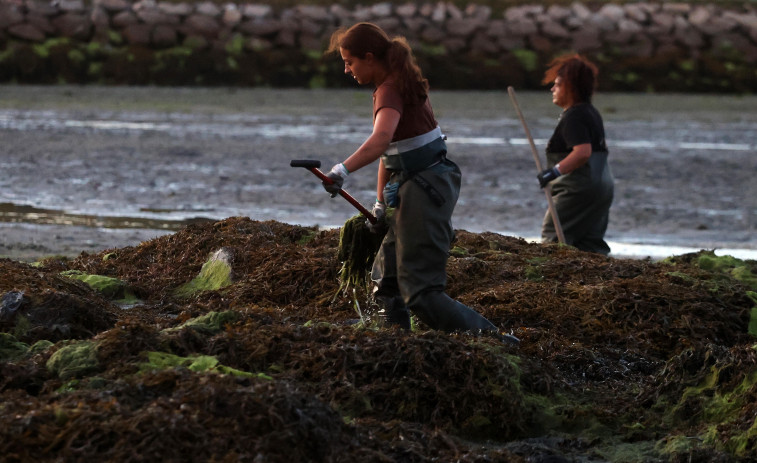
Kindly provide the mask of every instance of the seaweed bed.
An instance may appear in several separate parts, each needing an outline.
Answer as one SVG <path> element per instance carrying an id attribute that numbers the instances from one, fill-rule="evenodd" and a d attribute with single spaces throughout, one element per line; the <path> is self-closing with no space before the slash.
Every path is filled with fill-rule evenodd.
<path id="1" fill-rule="evenodd" d="M 340 285 L 339 231 L 233 218 L 197 225 L 137 245 L 69 259 L 49 258 L 32 265 L 0 259 L 0 461 L 243 461 L 266 462 L 315 461 L 342 462 L 645 461 L 755 461 L 757 450 L 757 264 L 703 251 L 658 262 L 607 258 L 563 246 L 534 244 L 498 234 L 458 231 L 448 266 L 448 292 L 523 341 L 518 349 L 490 337 L 435 332 L 415 321 L 412 333 L 379 326 L 362 285 Z"/>

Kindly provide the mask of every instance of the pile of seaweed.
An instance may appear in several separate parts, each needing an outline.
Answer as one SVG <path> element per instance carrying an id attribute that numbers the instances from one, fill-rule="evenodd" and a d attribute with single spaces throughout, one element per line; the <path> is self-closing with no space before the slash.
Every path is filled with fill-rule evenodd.
<path id="1" fill-rule="evenodd" d="M 434 332 L 415 319 L 410 333 L 375 323 L 365 289 L 340 283 L 339 231 L 231 218 L 213 223 L 198 224 L 139 245 L 65 259 L 47 259 L 33 265 L 0 259 L 0 456 L 1 461 L 143 460 L 391 462 L 590 461 L 754 461 L 757 455 L 757 263 L 703 251 L 657 262 L 597 256 L 563 246 L 536 244 L 498 234 L 458 231 L 448 263 L 448 293 L 522 340 L 520 348 L 502 344 L 492 337 Z"/>

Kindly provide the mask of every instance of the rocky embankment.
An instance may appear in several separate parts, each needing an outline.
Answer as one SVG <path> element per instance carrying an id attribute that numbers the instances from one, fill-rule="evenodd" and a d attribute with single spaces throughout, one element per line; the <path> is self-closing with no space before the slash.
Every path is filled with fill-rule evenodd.
<path id="1" fill-rule="evenodd" d="M 350 9 L 336 4 L 329 7 L 306 5 L 281 10 L 265 4 L 168 2 L 113 0 L 96 0 L 91 4 L 78 0 L 3 0 L 0 4 L 0 41 L 7 50 L 1 57 L 0 81 L 256 85 L 293 86 L 342 86 L 337 59 L 323 59 L 321 52 L 334 29 L 361 21 L 374 21 L 391 33 L 407 36 L 436 88 L 502 88 L 508 85 L 535 87 L 547 62 L 559 54 L 570 50 L 591 56 L 601 67 L 604 90 L 756 91 L 753 67 L 757 59 L 757 11 L 750 5 L 724 8 L 714 4 L 656 3 L 541 5 L 514 6 L 497 12 L 484 5 L 470 4 L 463 9 L 446 2 L 393 4 L 383 3 Z"/>

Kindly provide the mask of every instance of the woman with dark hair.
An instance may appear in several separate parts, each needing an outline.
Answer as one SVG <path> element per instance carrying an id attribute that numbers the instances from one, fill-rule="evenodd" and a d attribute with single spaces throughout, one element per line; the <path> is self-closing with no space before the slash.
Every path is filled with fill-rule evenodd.
<path id="1" fill-rule="evenodd" d="M 590 102 L 596 85 L 597 67 L 581 56 L 573 55 L 559 58 L 553 61 L 546 72 L 542 83 L 551 84 L 552 102 L 564 109 L 553 134 L 548 143 L 546 150 L 548 168 L 537 176 L 542 188 L 550 184 L 558 217 L 564 233 L 566 243 L 579 249 L 606 255 L 611 251 L 604 239 L 614 192 L 614 181 L 608 162 L 608 155 L 602 118 L 597 109 Z M 557 237 L 551 214 L 547 211 L 542 226 L 542 242 L 557 242 Z"/>
<path id="2" fill-rule="evenodd" d="M 372 212 L 379 219 L 377 225 L 369 225 L 372 230 L 386 233 L 373 265 L 372 278 L 376 285 L 374 296 L 387 323 L 410 329 L 410 311 L 431 328 L 450 332 L 457 331 L 488 332 L 499 336 L 497 327 L 479 313 L 446 295 L 446 265 L 453 236 L 451 217 L 458 198 L 462 175 L 457 165 L 447 158 L 445 138 L 435 118 L 428 96 L 429 83 L 424 77 L 406 40 L 401 37 L 390 38 L 382 29 L 372 23 L 359 23 L 347 29 L 340 29 L 332 35 L 328 52 L 339 52 L 344 62 L 344 72 L 361 84 L 375 85 L 373 96 L 373 131 L 358 149 L 343 162 L 335 165 L 327 175 L 333 184 L 324 183 L 324 188 L 334 196 L 351 173 L 379 159 L 376 199 Z M 518 339 L 505 334 L 501 339 L 516 344 Z M 396 208 L 390 218 L 386 214 L 386 206 Z"/>

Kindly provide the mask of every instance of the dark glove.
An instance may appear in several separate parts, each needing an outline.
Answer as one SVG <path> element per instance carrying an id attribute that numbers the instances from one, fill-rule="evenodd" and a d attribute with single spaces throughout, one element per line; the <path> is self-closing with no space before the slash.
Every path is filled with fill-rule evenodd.
<path id="1" fill-rule="evenodd" d="M 546 187 L 548 183 L 557 178 L 562 175 L 561 174 L 557 166 L 550 168 L 543 171 L 537 175 L 541 188 Z"/>
<path id="2" fill-rule="evenodd" d="M 324 181 L 322 183 L 326 191 L 331 194 L 332 198 L 336 196 L 341 189 L 344 183 L 345 177 L 350 174 L 341 162 L 332 168 L 325 176 L 330 179 L 332 183 Z"/>
<path id="3" fill-rule="evenodd" d="M 375 224 L 372 223 L 368 220 L 366 220 L 366 225 L 369 230 L 373 233 L 379 234 L 385 232 L 387 228 L 386 215 L 386 206 L 384 203 L 377 200 L 374 205 L 371 212 L 377 220 Z"/>

